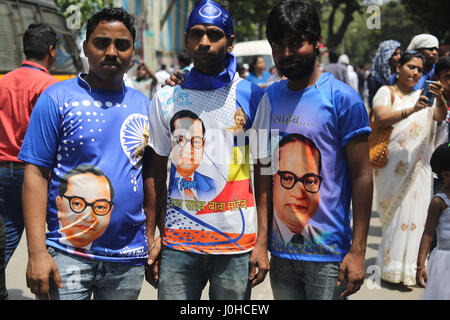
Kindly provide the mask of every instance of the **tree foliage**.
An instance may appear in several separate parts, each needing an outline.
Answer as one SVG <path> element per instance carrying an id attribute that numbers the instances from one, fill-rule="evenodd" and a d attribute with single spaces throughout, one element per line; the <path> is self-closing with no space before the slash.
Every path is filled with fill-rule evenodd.
<path id="1" fill-rule="evenodd" d="M 422 28 L 422 33 L 429 33 L 435 35 L 443 43 L 450 43 L 450 1 L 446 0 L 435 0 L 431 1 L 413 0 L 402 0 L 412 19 L 415 22 Z"/>
<path id="2" fill-rule="evenodd" d="M 80 15 L 80 29 L 87 21 L 96 11 L 100 10 L 105 7 L 112 7 L 114 0 L 55 0 L 56 5 L 57 5 L 67 20 L 76 13 L 72 10 L 67 9 L 78 8 Z"/>

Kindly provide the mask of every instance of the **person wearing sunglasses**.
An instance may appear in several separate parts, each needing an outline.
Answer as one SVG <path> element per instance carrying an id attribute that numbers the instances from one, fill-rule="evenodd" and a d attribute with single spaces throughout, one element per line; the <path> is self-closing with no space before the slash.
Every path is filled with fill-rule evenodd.
<path id="1" fill-rule="evenodd" d="M 310 243 L 321 241 L 326 235 L 323 230 L 318 229 L 311 224 L 310 220 L 318 210 L 320 201 L 319 192 L 322 179 L 320 175 L 321 163 L 321 153 L 314 143 L 309 139 L 300 134 L 291 134 L 284 137 L 280 142 L 278 146 L 278 168 L 273 178 L 274 226 L 274 236 L 279 238 L 284 242 L 291 242 L 299 244 Z"/>
<path id="2" fill-rule="evenodd" d="M 111 213 L 113 210 L 113 204 L 114 190 L 110 180 L 105 176 L 101 170 L 90 165 L 82 165 L 73 169 L 63 176 L 60 183 L 59 194 L 56 199 L 56 203 L 58 210 L 58 216 L 61 226 L 60 232 L 63 237 L 60 241 L 67 240 L 71 246 L 81 248 L 89 248 L 93 241 L 100 237 L 109 225 Z"/>
<path id="3" fill-rule="evenodd" d="M 176 113 L 172 118 L 170 122 L 170 126 L 172 135 L 172 154 L 171 177 L 169 183 L 170 197 L 177 198 L 181 197 L 186 200 L 199 200 L 212 199 L 216 194 L 215 183 L 213 179 L 196 171 L 202 161 L 205 147 L 205 127 L 202 120 L 194 113 L 188 110 L 183 110 Z"/>

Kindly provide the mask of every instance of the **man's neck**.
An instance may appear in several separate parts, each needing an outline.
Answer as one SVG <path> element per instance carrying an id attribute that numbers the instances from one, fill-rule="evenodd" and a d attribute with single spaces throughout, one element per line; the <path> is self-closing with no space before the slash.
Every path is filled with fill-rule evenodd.
<path id="1" fill-rule="evenodd" d="M 44 67 L 48 70 L 49 68 L 49 66 L 45 59 L 43 60 L 39 60 L 31 58 L 27 59 L 27 61 L 28 61 L 39 64 L 40 65 Z"/>
<path id="2" fill-rule="evenodd" d="M 205 70 L 198 68 L 194 65 L 194 68 L 198 70 L 200 72 L 206 75 L 215 76 L 219 75 L 221 73 L 227 69 L 225 67 L 217 68 L 209 70 Z"/>
<path id="3" fill-rule="evenodd" d="M 91 88 L 95 89 L 114 90 L 122 90 L 123 88 L 123 75 L 119 82 L 119 80 L 111 79 L 113 80 L 106 81 L 101 79 L 96 76 L 91 72 L 90 72 L 84 77 L 85 81 L 89 84 Z"/>
<path id="4" fill-rule="evenodd" d="M 319 67 L 320 66 L 316 63 L 314 67 L 313 71 L 311 74 L 299 79 L 289 79 L 288 82 L 288 88 L 293 91 L 302 90 L 310 86 L 314 85 L 317 81 L 321 74 Z"/>

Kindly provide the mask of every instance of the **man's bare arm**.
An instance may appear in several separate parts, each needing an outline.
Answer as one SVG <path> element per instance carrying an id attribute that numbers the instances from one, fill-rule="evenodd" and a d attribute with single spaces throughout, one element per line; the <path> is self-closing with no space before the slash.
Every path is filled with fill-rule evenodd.
<path id="1" fill-rule="evenodd" d="M 353 234 L 351 246 L 349 251 L 342 261 L 341 267 L 339 273 L 338 284 L 340 286 L 346 274 L 348 280 L 347 289 L 343 292 L 342 296 L 348 296 L 358 291 L 363 284 L 365 273 L 365 265 L 364 261 L 371 214 L 373 193 L 373 185 L 372 170 L 369 161 L 369 156 L 368 137 L 365 135 L 358 135 L 346 146 L 345 150 L 351 175 L 352 187 Z"/>
<path id="2" fill-rule="evenodd" d="M 27 285 L 31 290 L 35 294 L 42 299 L 49 299 L 49 278 L 51 274 L 55 283 L 60 287 L 62 287 L 60 275 L 56 264 L 47 251 L 45 238 L 46 228 L 46 219 L 49 169 L 36 166 L 28 163 L 25 170 L 22 199 L 23 207 L 23 213 L 27 239 L 28 253 L 28 264 L 26 273 Z"/>
<path id="3" fill-rule="evenodd" d="M 164 223 L 166 206 L 167 192 L 167 187 L 166 183 L 167 177 L 167 169 L 168 157 L 160 157 L 152 148 L 147 148 L 144 158 L 144 167 L 143 171 L 144 187 L 144 209 L 147 218 L 146 225 L 149 250 L 149 256 L 147 264 L 146 278 L 149 283 L 156 288 L 158 280 L 159 274 L 158 258 L 161 250 L 161 237 L 154 238 L 157 225 L 161 236 L 164 229 Z"/>

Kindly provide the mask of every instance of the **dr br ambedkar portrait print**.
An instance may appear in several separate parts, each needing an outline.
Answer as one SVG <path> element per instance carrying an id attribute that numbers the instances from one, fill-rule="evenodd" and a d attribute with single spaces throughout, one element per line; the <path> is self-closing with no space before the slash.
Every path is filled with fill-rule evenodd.
<path id="1" fill-rule="evenodd" d="M 176 113 L 172 118 L 170 122 L 170 127 L 172 138 L 172 162 L 176 169 L 176 174 L 170 187 L 172 197 L 180 197 L 189 200 L 211 200 L 215 193 L 215 183 L 213 179 L 202 174 L 197 170 L 204 158 L 204 152 L 206 141 L 205 135 L 206 131 L 204 123 L 194 112 L 187 110 L 183 110 Z"/>
<path id="2" fill-rule="evenodd" d="M 273 196 L 276 226 L 278 230 L 278 236 L 286 242 L 294 241 L 303 243 L 305 241 L 315 241 L 323 232 L 310 224 L 310 220 L 318 210 L 320 201 L 320 187 L 323 179 L 320 175 L 321 167 L 321 155 L 320 151 L 316 146 L 313 141 L 300 134 L 290 134 L 281 139 L 274 155 L 278 157 L 278 162 L 275 168 L 273 180 Z"/>
<path id="3" fill-rule="evenodd" d="M 101 170 L 91 165 L 85 164 L 76 167 L 68 172 L 60 178 L 59 194 L 56 198 L 56 203 L 58 211 L 58 217 L 60 224 L 60 231 L 62 238 L 66 240 L 75 247 L 80 248 L 85 248 L 101 236 L 108 227 L 113 206 L 114 190 L 110 180 Z"/>

